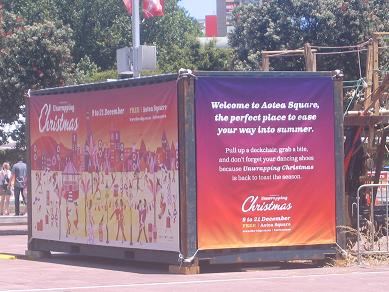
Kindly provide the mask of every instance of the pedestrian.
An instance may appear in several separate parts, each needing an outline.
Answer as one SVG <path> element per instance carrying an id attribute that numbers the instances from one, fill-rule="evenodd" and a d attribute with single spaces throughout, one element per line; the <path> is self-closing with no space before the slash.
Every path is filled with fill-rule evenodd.
<path id="1" fill-rule="evenodd" d="M 11 176 L 10 165 L 8 162 L 4 162 L 2 166 L 2 168 L 0 172 L 0 215 L 9 215 L 9 205 L 11 193 Z"/>
<path id="2" fill-rule="evenodd" d="M 27 167 L 25 163 L 23 161 L 23 157 L 20 155 L 18 158 L 18 162 L 12 166 L 12 176 L 11 180 L 14 186 L 15 208 L 15 215 L 18 216 L 20 215 L 19 210 L 20 206 L 20 202 L 19 200 L 21 195 L 23 199 L 23 203 L 26 204 L 26 200 L 23 192 L 26 187 L 27 175 Z"/>

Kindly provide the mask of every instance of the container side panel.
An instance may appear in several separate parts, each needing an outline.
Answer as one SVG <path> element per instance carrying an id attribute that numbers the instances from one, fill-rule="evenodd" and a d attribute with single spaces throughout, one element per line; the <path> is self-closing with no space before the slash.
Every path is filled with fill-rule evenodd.
<path id="1" fill-rule="evenodd" d="M 267 78 L 255 77 L 199 76 L 196 83 L 197 190 L 198 244 L 200 249 L 209 249 L 334 244 L 336 240 L 335 173 L 334 119 L 334 85 L 331 77 L 313 76 L 295 78 L 291 77 L 279 77 Z"/>
<path id="2" fill-rule="evenodd" d="M 83 244 L 152 250 L 179 251 L 179 237 L 178 154 L 178 129 L 176 80 L 172 81 L 124 88 L 115 88 L 107 90 L 36 96 L 30 97 L 30 139 L 32 206 L 32 238 Z"/>

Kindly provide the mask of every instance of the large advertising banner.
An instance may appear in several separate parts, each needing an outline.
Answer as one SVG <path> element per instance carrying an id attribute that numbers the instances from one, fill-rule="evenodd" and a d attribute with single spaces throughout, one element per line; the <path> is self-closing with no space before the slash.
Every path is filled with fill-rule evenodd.
<path id="1" fill-rule="evenodd" d="M 197 190 L 198 244 L 200 249 L 289 246 L 324 244 L 336 243 L 335 195 L 335 173 L 333 80 L 329 77 L 270 77 L 200 77 L 196 81 L 196 96 Z"/>
<path id="2" fill-rule="evenodd" d="M 178 154 L 178 127 L 176 81 L 173 81 L 142 86 L 42 96 L 30 96 L 30 122 L 32 205 L 32 236 L 36 238 L 76 243 L 132 248 L 174 251 L 179 251 L 179 233 Z"/>

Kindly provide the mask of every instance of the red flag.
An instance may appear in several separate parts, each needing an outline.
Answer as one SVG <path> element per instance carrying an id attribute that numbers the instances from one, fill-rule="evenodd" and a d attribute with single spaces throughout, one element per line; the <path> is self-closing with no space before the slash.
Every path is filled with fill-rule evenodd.
<path id="1" fill-rule="evenodd" d="M 132 0 L 123 0 L 123 2 L 129 15 L 133 14 L 132 13 Z"/>
<path id="2" fill-rule="evenodd" d="M 143 14 L 144 18 L 149 18 L 157 16 L 163 16 L 164 14 L 164 10 L 163 8 L 164 4 L 164 0 L 143 0 Z"/>

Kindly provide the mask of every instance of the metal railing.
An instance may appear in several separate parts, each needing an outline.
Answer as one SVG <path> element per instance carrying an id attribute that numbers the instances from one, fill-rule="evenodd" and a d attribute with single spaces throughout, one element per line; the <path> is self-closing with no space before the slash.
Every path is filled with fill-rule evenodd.
<path id="1" fill-rule="evenodd" d="M 362 255 L 377 254 L 389 254 L 389 205 L 388 198 L 389 184 L 364 184 L 359 187 L 357 193 L 357 242 L 358 264 L 361 264 L 362 259 Z M 361 200 L 361 191 L 364 191 L 367 208 L 364 209 L 365 213 L 361 215 L 361 208 L 360 204 Z M 361 249 L 361 243 L 363 237 L 365 239 L 364 250 Z M 386 250 L 381 250 L 380 240 L 386 246 Z M 361 226 L 361 219 L 364 220 L 365 225 Z M 366 231 L 365 235 L 362 231 Z"/>

